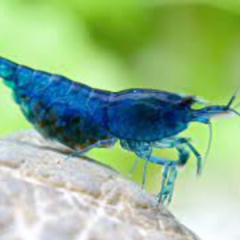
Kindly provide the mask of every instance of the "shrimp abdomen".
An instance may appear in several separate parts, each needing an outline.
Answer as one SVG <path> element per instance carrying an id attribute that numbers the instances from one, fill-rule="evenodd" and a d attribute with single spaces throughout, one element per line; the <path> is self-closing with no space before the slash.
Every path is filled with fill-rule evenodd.
<path id="1" fill-rule="evenodd" d="M 108 106 L 108 100 L 111 94 L 107 91 L 102 91 L 94 89 L 84 84 L 75 82 L 63 76 L 49 73 L 37 70 L 20 65 L 0 57 L 0 77 L 3 78 L 5 84 L 12 89 L 14 98 L 16 102 L 20 107 L 25 116 L 42 135 L 49 139 L 56 140 L 74 149 L 83 148 L 102 140 L 111 138 L 106 128 L 106 110 Z"/>

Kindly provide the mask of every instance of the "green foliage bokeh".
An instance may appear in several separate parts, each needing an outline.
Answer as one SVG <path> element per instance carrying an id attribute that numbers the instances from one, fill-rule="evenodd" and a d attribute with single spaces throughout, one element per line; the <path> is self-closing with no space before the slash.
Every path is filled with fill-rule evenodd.
<path id="1" fill-rule="evenodd" d="M 1 0 L 0 7 L 0 55 L 30 67 L 64 75 L 74 80 L 83 82 L 93 87 L 106 89 L 115 91 L 135 87 L 160 89 L 175 92 L 198 95 L 218 104 L 225 104 L 240 82 L 239 64 L 240 60 L 240 4 L 237 0 L 225 1 L 221 0 L 213 1 L 209 0 L 197 1 L 151 0 L 147 1 L 127 0 L 116 1 L 104 0 L 90 0 L 86 1 L 74 0 Z M 209 162 L 207 166 L 209 181 L 222 176 L 226 167 L 226 159 L 228 159 L 227 166 L 230 172 L 228 180 L 229 185 L 240 180 L 236 169 L 239 165 L 237 149 L 240 138 L 236 133 L 240 131 L 237 120 L 232 120 L 224 123 L 218 121 L 215 125 L 215 136 Z M 2 136 L 19 130 L 31 128 L 22 115 L 19 109 L 13 102 L 10 91 L 0 83 L 0 104 L 1 114 L 0 135 Z M 117 147 L 111 150 L 94 150 L 90 155 L 110 165 L 127 175 L 136 157 Z M 182 191 L 186 193 L 183 186 L 193 181 L 193 175 L 195 171 L 195 159 L 193 158 L 181 178 L 176 195 L 181 196 L 179 200 L 176 196 L 176 202 L 188 198 L 181 195 Z M 192 125 L 186 135 L 195 138 L 200 151 L 204 152 L 207 143 L 207 131 L 201 126 Z M 161 169 L 157 166 L 150 166 L 148 182 L 148 190 L 155 192 L 159 191 Z M 134 174 L 133 179 L 141 181 L 141 165 Z M 160 152 L 161 155 L 170 158 L 176 157 L 174 152 Z M 194 189 L 191 184 L 187 187 Z M 234 188 L 229 189 L 234 193 Z"/>

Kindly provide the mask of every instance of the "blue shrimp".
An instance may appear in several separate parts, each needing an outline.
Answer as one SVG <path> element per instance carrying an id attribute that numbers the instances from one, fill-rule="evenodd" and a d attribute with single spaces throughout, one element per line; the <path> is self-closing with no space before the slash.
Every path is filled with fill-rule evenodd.
<path id="1" fill-rule="evenodd" d="M 211 118 L 220 115 L 233 113 L 239 115 L 237 111 L 231 107 L 239 91 L 234 94 L 226 106 L 205 106 L 197 110 L 193 108 L 194 104 L 200 103 L 204 104 L 198 97 L 147 89 L 133 89 L 117 92 L 111 92 L 93 88 L 81 83 L 74 82 L 65 77 L 36 70 L 15 63 L 0 57 L 0 76 L 6 85 L 12 89 L 15 101 L 20 107 L 27 120 L 47 139 L 57 141 L 67 146 L 73 150 L 73 155 L 80 155 L 94 148 L 108 148 L 114 146 L 118 140 L 122 148 L 134 153 L 137 157 L 145 160 L 142 184 L 145 185 L 148 163 L 155 163 L 163 166 L 163 174 L 160 193 L 158 195 L 158 202 L 170 203 L 172 198 L 179 167 L 187 164 L 191 152 L 195 155 L 197 162 L 197 174 L 202 173 L 203 163 L 203 158 L 188 138 L 179 137 L 178 134 L 187 129 L 190 123 L 197 122 L 211 126 Z M 178 160 L 169 160 L 152 155 L 153 149 L 166 149 L 168 148 L 176 149 L 178 153 Z"/>

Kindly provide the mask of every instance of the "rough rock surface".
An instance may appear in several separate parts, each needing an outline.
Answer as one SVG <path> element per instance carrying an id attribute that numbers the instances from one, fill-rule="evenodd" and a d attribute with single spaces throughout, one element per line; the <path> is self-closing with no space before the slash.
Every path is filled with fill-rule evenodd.
<path id="1" fill-rule="evenodd" d="M 118 173 L 87 158 L 76 158 L 66 161 L 66 154 L 67 150 L 60 146 L 54 148 L 34 131 L 29 132 L 21 132 L 0 140 L 0 240 L 7 240 L 91 240 L 194 240 L 199 239 L 175 219 L 164 206 L 156 206 L 156 199 L 143 191 L 134 183 L 125 179 Z"/>

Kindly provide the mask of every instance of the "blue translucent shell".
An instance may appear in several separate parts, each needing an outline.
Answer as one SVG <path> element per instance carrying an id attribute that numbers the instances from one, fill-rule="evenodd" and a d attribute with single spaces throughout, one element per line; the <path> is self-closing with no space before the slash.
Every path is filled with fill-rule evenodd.
<path id="1" fill-rule="evenodd" d="M 186 129 L 191 116 L 191 112 L 188 104 L 184 104 L 183 98 L 178 95 L 165 92 L 154 91 L 148 90 L 137 89 L 121 92 L 113 95 L 108 111 L 108 124 L 110 132 L 119 138 L 124 139 L 128 139 L 146 142 L 160 140 L 167 137 L 172 136 Z"/>
<path id="2" fill-rule="evenodd" d="M 183 96 L 162 91 L 142 89 L 134 89 L 115 93 L 91 88 L 83 84 L 74 82 L 62 76 L 50 74 L 42 71 L 37 71 L 24 66 L 18 65 L 10 61 L 0 58 L 0 75 L 13 90 L 15 100 L 20 106 L 25 116 L 44 136 L 61 142 L 73 148 L 84 147 L 95 143 L 102 140 L 113 138 L 150 142 L 162 139 L 176 134 L 187 128 L 188 124 L 191 119 L 191 114 L 190 107 L 192 98 L 187 96 Z"/>
<path id="3" fill-rule="evenodd" d="M 107 92 L 95 90 L 83 84 L 76 83 L 60 75 L 55 75 L 40 71 L 36 71 L 27 67 L 18 65 L 10 61 L 0 58 L 0 75 L 6 84 L 13 89 L 14 99 L 20 106 L 26 118 L 46 137 L 60 142 L 72 148 L 83 148 L 104 139 L 112 138 L 106 128 L 106 110 L 110 94 Z"/>

